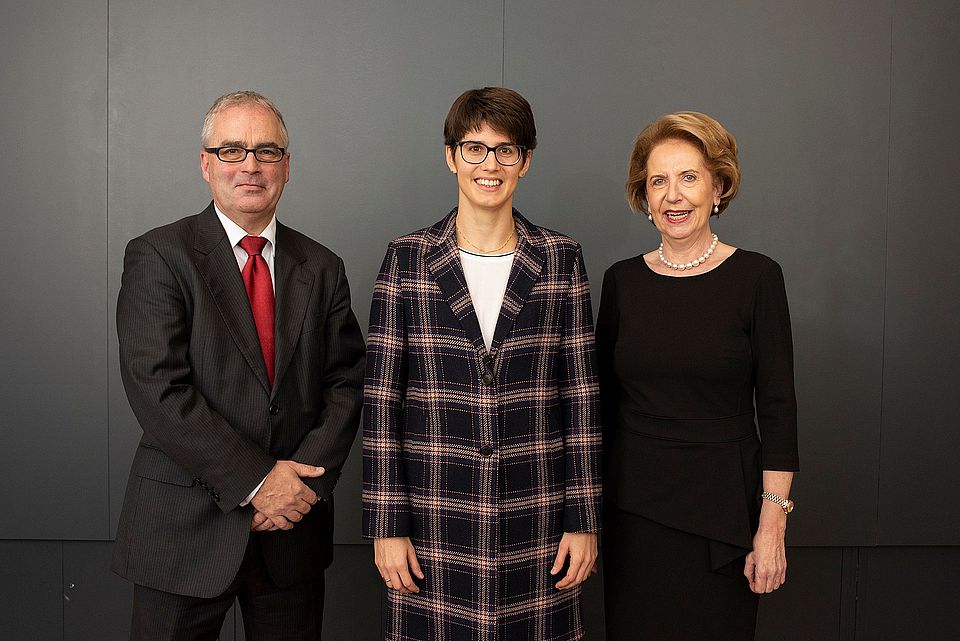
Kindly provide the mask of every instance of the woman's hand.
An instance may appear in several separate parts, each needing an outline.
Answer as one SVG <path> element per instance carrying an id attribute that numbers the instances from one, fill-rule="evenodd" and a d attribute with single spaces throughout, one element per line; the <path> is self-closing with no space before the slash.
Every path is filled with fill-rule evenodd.
<path id="1" fill-rule="evenodd" d="M 786 560 L 784 539 L 786 524 L 786 516 L 777 505 L 770 503 L 771 509 L 764 505 L 758 530 L 753 540 L 753 550 L 746 556 L 744 572 L 752 591 L 759 594 L 769 593 L 777 589 L 786 581 Z"/>
<path id="2" fill-rule="evenodd" d="M 419 588 L 414 581 L 411 574 L 420 579 L 425 578 L 419 565 L 413 545 L 408 536 L 374 539 L 375 563 L 387 587 L 403 593 L 419 593 Z"/>
<path id="3" fill-rule="evenodd" d="M 769 593 L 777 589 L 786 581 L 786 559 L 784 538 L 787 520 L 787 515 L 779 505 L 769 500 L 762 500 L 759 526 L 753 540 L 753 551 L 746 555 L 744 573 L 752 591 L 759 594 Z M 762 474 L 764 490 L 781 497 L 789 497 L 794 472 L 763 470 Z"/>
<path id="4" fill-rule="evenodd" d="M 570 560 L 568 570 L 565 576 L 555 584 L 556 588 L 563 590 L 577 586 L 587 579 L 594 570 L 597 556 L 597 533 L 564 533 L 558 548 L 558 552 L 553 566 L 550 571 L 551 575 L 555 575 L 560 572 L 568 555 Z"/>

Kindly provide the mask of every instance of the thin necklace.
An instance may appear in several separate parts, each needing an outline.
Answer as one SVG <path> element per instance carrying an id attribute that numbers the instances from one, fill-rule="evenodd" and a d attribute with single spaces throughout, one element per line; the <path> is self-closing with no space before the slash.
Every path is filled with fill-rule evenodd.
<path id="1" fill-rule="evenodd" d="M 663 251 L 663 243 L 661 242 L 658 248 L 658 257 L 660 262 L 670 268 L 681 271 L 694 268 L 704 263 L 712 254 L 716 248 L 718 243 L 718 238 L 717 234 L 712 234 L 712 242 L 706 252 L 698 258 L 690 262 L 678 264 L 670 261 L 665 258 Z"/>
<path id="2" fill-rule="evenodd" d="M 488 250 L 481 248 L 473 243 L 464 233 L 461 228 L 457 224 L 457 230 L 463 240 L 470 246 L 482 253 L 489 254 L 498 252 L 504 249 L 514 236 L 516 230 L 515 226 L 502 244 L 497 248 Z"/>

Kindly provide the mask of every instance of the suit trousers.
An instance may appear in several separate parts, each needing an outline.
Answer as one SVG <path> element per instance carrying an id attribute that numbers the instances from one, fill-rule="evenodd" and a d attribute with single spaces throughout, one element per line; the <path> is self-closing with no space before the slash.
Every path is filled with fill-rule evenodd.
<path id="1" fill-rule="evenodd" d="M 236 599 L 239 603 L 247 641 L 319 641 L 321 637 L 324 596 L 324 577 L 283 588 L 278 588 L 270 575 L 263 558 L 258 533 L 251 533 L 245 555 L 236 577 L 224 593 L 214 598 L 201 598 L 174 594 L 135 584 L 130 641 L 216 641 L 227 613 Z"/>

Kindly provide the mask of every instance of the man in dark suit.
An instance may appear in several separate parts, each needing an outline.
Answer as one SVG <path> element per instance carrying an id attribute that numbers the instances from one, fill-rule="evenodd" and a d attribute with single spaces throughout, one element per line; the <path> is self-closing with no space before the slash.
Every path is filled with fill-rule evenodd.
<path id="1" fill-rule="evenodd" d="M 325 570 L 332 558 L 332 491 L 353 441 L 359 423 L 364 357 L 363 337 L 351 308 L 343 262 L 327 248 L 276 221 L 275 210 L 289 175 L 288 133 L 278 109 L 260 93 L 238 92 L 220 97 L 206 114 L 202 136 L 201 169 L 214 201 L 201 213 L 150 231 L 127 244 L 117 311 L 121 372 L 128 399 L 144 432 L 131 469 L 115 547 L 113 570 L 135 583 L 131 639 L 144 640 L 216 639 L 228 608 L 239 599 L 248 641 L 320 639 Z"/>

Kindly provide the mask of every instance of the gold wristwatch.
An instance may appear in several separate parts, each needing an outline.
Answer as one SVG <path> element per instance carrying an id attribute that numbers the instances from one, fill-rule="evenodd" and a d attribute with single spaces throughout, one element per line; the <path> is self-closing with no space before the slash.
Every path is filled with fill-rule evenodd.
<path id="1" fill-rule="evenodd" d="M 794 508 L 794 503 L 792 500 L 783 498 L 775 494 L 764 491 L 761 495 L 762 499 L 768 500 L 780 506 L 786 515 L 792 512 Z"/>

